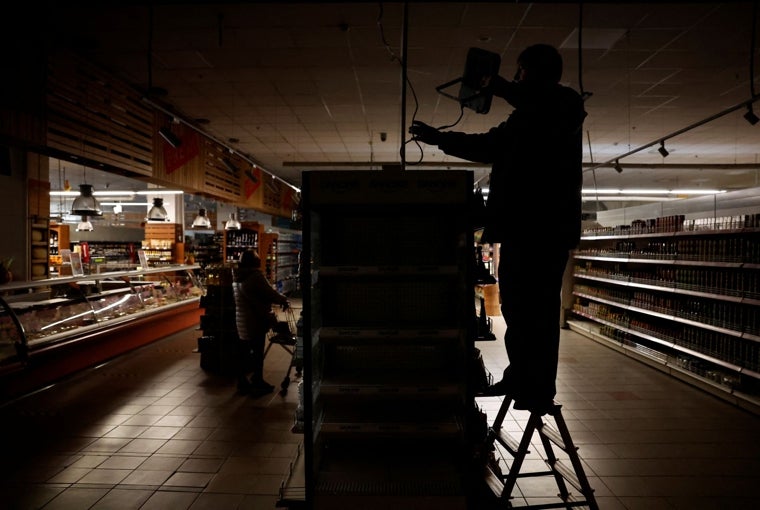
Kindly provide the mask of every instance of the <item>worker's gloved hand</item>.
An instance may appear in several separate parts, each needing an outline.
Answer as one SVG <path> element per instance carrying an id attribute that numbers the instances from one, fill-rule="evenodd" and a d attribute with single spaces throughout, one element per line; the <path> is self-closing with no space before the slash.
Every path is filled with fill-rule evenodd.
<path id="1" fill-rule="evenodd" d="M 436 145 L 440 142 L 441 134 L 439 130 L 419 121 L 414 120 L 409 129 L 409 133 L 413 135 L 413 140 L 419 141 L 431 145 Z"/>

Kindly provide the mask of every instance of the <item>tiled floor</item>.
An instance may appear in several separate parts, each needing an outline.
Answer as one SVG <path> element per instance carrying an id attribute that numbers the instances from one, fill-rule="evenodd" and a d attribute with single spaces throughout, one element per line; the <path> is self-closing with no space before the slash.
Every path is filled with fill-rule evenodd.
<path id="1" fill-rule="evenodd" d="M 256 399 L 235 394 L 234 380 L 204 373 L 195 350 L 199 331 L 188 330 L 77 376 L 0 409 L 4 443 L 0 484 L 0 508 L 14 509 L 194 509 L 275 509 L 279 487 L 287 476 L 303 436 L 291 432 L 298 395 L 296 377 L 285 396 L 277 393 Z M 760 504 L 760 418 L 567 330 L 563 330 L 558 397 L 601 510 L 630 509 L 756 509 Z M 514 507 L 537 502 L 532 496 L 557 493 L 551 477 L 522 480 L 513 494 Z M 502 341 L 478 342 L 488 369 L 497 375 L 506 362 Z M 267 378 L 278 385 L 291 357 L 277 346 L 266 357 Z M 505 422 L 505 429 L 518 432 L 528 416 L 513 409 Z M 478 403 L 492 418 L 501 403 L 499 398 L 478 398 Z M 494 333 L 500 338 L 505 328 L 502 319 L 494 317 Z"/>

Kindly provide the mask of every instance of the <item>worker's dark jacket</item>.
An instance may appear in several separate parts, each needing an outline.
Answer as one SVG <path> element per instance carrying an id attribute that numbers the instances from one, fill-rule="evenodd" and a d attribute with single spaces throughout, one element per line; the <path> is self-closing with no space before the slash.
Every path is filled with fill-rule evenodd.
<path id="1" fill-rule="evenodd" d="M 582 150 L 582 124 L 586 115 L 581 96 L 571 88 L 559 85 L 531 88 L 521 86 L 520 96 L 509 101 L 515 108 L 506 121 L 485 133 L 471 134 L 456 132 L 441 132 L 438 147 L 446 153 L 468 160 L 492 164 L 487 209 L 490 222 L 484 232 L 483 239 L 488 242 L 515 243 L 529 244 L 534 240 L 551 240 L 551 246 L 573 248 L 579 241 L 581 224 Z"/>

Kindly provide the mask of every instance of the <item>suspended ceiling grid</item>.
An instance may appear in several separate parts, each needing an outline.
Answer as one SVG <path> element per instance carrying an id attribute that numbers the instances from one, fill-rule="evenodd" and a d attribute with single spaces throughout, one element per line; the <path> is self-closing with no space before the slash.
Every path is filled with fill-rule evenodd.
<path id="1" fill-rule="evenodd" d="M 751 2 L 705 3 L 632 3 L 584 2 L 582 8 L 571 2 L 409 2 L 406 18 L 403 3 L 351 2 L 327 3 L 266 2 L 228 3 L 160 2 L 47 9 L 51 29 L 42 34 L 54 47 L 73 47 L 143 90 L 162 88 L 167 94 L 160 97 L 190 123 L 205 119 L 202 129 L 296 186 L 300 186 L 302 171 L 326 168 L 380 169 L 382 163 L 399 163 L 403 149 L 408 169 L 419 162 L 421 168 L 473 168 L 477 179 L 487 176 L 487 168 L 471 166 L 432 147 L 407 143 L 406 129 L 413 117 L 436 126 L 454 124 L 460 113 L 458 103 L 436 92 L 435 87 L 461 76 L 467 51 L 473 45 L 502 55 L 502 76 L 512 77 L 518 52 L 529 44 L 544 42 L 559 46 L 565 61 L 563 83 L 591 94 L 585 103 L 589 115 L 584 126 L 584 162 L 588 168 L 678 131 L 751 99 L 750 58 L 753 8 Z M 585 173 L 585 187 L 645 187 L 738 189 L 757 185 L 760 162 L 760 124 L 752 126 L 743 117 L 746 107 L 665 141 L 670 155 L 664 159 L 657 151 L 659 144 L 621 159 L 622 174 L 607 166 Z M 466 110 L 454 129 L 477 133 L 498 124 L 512 109 L 497 98 L 487 116 Z M 402 40 L 406 22 L 407 78 L 405 123 L 402 127 Z"/>

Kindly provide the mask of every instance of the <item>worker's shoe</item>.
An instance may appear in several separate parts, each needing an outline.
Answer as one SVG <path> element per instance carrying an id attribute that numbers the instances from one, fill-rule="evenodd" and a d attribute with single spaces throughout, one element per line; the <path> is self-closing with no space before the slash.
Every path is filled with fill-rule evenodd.
<path id="1" fill-rule="evenodd" d="M 553 409 L 554 409 L 555 403 L 553 399 L 529 398 L 519 398 L 514 401 L 513 408 L 516 410 L 526 410 L 532 413 L 537 413 L 541 415 L 550 414 Z"/>

